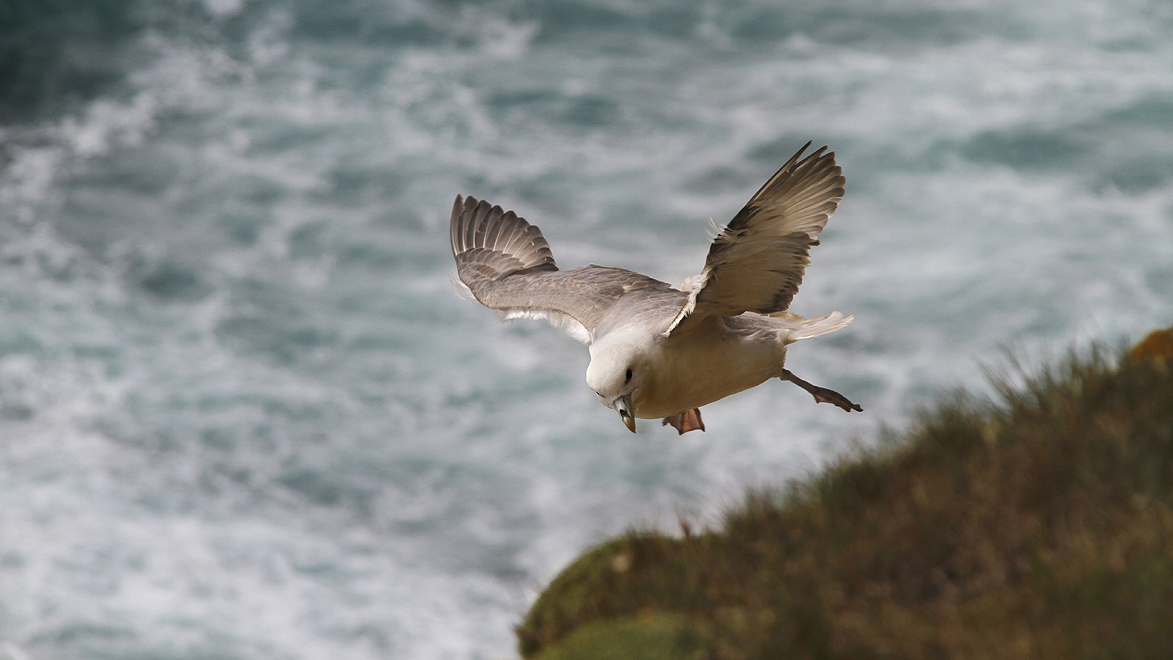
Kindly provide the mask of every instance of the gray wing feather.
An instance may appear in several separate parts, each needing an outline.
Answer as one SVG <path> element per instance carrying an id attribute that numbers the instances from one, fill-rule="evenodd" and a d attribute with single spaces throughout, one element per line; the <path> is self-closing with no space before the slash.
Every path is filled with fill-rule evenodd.
<path id="1" fill-rule="evenodd" d="M 808 141 L 774 176 L 769 179 L 712 242 L 699 283 L 691 292 L 689 301 L 669 326 L 669 333 L 681 323 L 710 316 L 735 316 L 746 311 L 767 314 L 787 310 L 801 282 L 811 247 L 818 244 L 818 237 L 843 195 L 845 179 L 831 152 L 824 146 L 800 161 L 803 152 L 811 145 Z"/>
<path id="2" fill-rule="evenodd" d="M 451 220 L 451 240 L 459 278 L 469 289 L 476 300 L 488 307 L 505 312 L 507 318 L 542 318 L 567 328 L 572 336 L 585 341 L 618 299 L 631 292 L 643 290 L 668 291 L 672 288 L 660 281 L 625 269 L 592 266 L 566 271 L 558 270 L 547 242 L 539 230 L 514 213 L 475 199 L 457 196 Z"/>
<path id="3" fill-rule="evenodd" d="M 450 226 L 452 249 L 458 263 L 480 263 L 488 272 L 507 273 L 526 268 L 533 269 L 558 270 L 548 244 L 539 230 L 511 211 L 505 212 L 498 206 L 491 206 L 486 202 L 470 197 L 465 200 L 458 195 L 455 202 Z"/>

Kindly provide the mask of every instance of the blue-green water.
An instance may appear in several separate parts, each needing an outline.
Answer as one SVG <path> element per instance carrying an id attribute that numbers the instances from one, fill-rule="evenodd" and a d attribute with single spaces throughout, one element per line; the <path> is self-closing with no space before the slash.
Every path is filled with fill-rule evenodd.
<path id="1" fill-rule="evenodd" d="M 824 0 L 779 9 L 774 3 L 596 0 L 544 2 L 137 0 L 9 2 L 0 8 L 0 658 L 492 659 L 513 657 L 512 627 L 542 584 L 583 547 L 633 525 L 672 524 L 678 514 L 712 524 L 746 487 L 812 472 L 829 452 L 905 418 L 940 392 L 959 385 L 982 389 L 982 362 L 997 363 L 1005 345 L 1035 358 L 1093 338 L 1117 342 L 1173 322 L 1173 6 L 1163 0 L 971 2 Z M 451 295 L 446 221 L 457 192 L 507 205 L 541 226 L 564 268 L 594 263 L 629 267 L 675 283 L 701 268 L 709 217 L 723 223 L 808 138 L 835 148 L 848 180 L 846 199 L 828 227 L 793 309 L 809 316 L 840 310 L 857 318 L 844 332 L 794 346 L 789 363 L 795 373 L 861 401 L 867 412 L 850 417 L 785 383 L 773 382 L 705 408 L 708 432 L 679 436 L 650 424 L 632 437 L 584 385 L 585 348 L 537 322 L 497 325 L 492 312 Z"/>

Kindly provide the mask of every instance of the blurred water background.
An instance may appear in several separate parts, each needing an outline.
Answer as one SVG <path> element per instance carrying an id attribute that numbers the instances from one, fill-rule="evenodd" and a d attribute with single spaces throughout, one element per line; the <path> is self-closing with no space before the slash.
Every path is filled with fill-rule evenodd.
<path id="1" fill-rule="evenodd" d="M 1173 5 L 1164 0 L 816 0 L 804 3 L 616 0 L 5 0 L 0 8 L 0 653 L 14 659 L 502 659 L 514 656 L 511 628 L 542 585 L 582 548 L 634 525 L 674 526 L 677 515 L 709 524 L 748 487 L 808 474 L 854 439 L 865 441 L 956 385 L 984 391 L 982 369 L 1009 348 L 1036 357 L 1096 339 L 1116 343 L 1173 321 Z M 561 266 L 620 265 L 675 283 L 702 267 L 709 217 L 722 223 L 808 138 L 836 150 L 849 184 L 792 310 L 805 315 L 855 314 L 847 330 L 791 348 L 790 368 L 865 405 L 865 414 L 849 416 L 777 380 L 704 409 L 709 432 L 682 436 L 648 423 L 633 437 L 584 385 L 586 350 L 559 331 L 532 321 L 498 325 L 492 312 L 451 294 L 447 220 L 454 195 L 471 194 L 516 210 L 543 229 Z"/>

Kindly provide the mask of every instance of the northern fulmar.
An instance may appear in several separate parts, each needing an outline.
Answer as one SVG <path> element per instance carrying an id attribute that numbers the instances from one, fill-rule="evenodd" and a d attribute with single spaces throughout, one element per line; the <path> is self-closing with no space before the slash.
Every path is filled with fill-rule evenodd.
<path id="1" fill-rule="evenodd" d="M 681 433 L 705 428 L 698 408 L 776 377 L 792 382 L 813 395 L 817 402 L 829 402 L 849 412 L 863 409 L 838 392 L 811 384 L 784 368 L 786 348 L 790 343 L 840 330 L 854 319 L 837 313 L 811 320 L 787 312 L 809 262 L 808 253 L 844 194 L 842 170 L 825 146 L 802 158 L 809 141 L 772 176 L 712 241 L 702 273 L 687 279 L 678 287 L 626 269 L 593 265 L 560 271 L 540 230 L 512 212 L 471 197 L 456 197 L 451 218 L 451 243 L 460 281 L 481 304 L 502 311 L 504 318 L 544 319 L 563 328 L 574 338 L 589 345 L 590 360 L 585 379 L 604 405 L 616 411 L 628 429 L 636 432 L 635 418 L 661 419 Z"/>

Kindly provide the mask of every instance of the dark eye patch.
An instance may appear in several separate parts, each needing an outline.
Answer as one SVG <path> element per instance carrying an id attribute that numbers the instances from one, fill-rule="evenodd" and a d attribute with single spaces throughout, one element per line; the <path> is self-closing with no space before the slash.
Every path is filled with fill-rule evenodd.
<path id="1" fill-rule="evenodd" d="M 626 370 L 626 380 L 629 381 L 633 378 L 633 373 L 631 369 L 630 368 Z"/>

